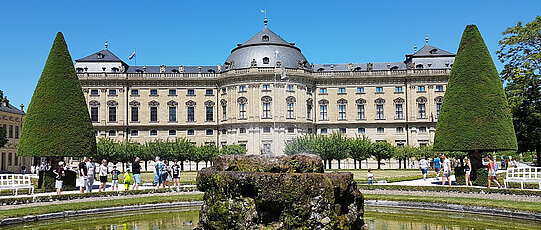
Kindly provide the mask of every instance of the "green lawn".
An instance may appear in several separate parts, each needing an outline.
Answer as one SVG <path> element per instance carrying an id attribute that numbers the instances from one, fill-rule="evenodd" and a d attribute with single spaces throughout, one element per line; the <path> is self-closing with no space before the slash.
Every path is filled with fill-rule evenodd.
<path id="1" fill-rule="evenodd" d="M 470 205 L 486 207 L 499 208 L 524 211 L 541 212 L 541 206 L 539 203 L 535 202 L 513 201 L 501 200 L 484 199 L 470 198 L 447 196 L 436 197 L 422 196 L 400 195 L 369 194 L 365 194 L 364 196 L 366 200 L 379 200 L 402 201 L 423 202 L 438 203 L 447 204 Z"/>
<path id="2" fill-rule="evenodd" d="M 143 197 L 120 199 L 116 199 L 101 201 L 95 201 L 77 202 L 75 199 L 73 202 L 61 204 L 55 204 L 31 207 L 27 207 L 15 209 L 4 210 L 0 212 L 0 219 L 12 217 L 19 217 L 29 215 L 35 215 L 68 211 L 73 211 L 89 209 L 110 207 L 123 206 L 146 204 L 151 204 L 172 202 L 185 201 L 201 201 L 203 197 L 203 194 L 184 194 L 180 195 L 160 195 Z"/>
<path id="3" fill-rule="evenodd" d="M 379 170 L 376 169 L 371 171 L 373 172 L 375 181 L 388 179 L 393 178 L 407 177 L 418 176 L 422 176 L 422 174 L 420 170 L 414 169 L 413 170 L 409 169 L 403 170 L 405 169 L 383 169 Z M 352 172 L 354 175 L 354 180 L 359 181 L 367 181 L 367 171 L 366 169 L 363 169 L 359 170 L 326 170 L 326 172 L 334 172 L 345 171 Z M 431 172 L 429 169 L 429 175 L 435 174 L 433 170 Z"/>

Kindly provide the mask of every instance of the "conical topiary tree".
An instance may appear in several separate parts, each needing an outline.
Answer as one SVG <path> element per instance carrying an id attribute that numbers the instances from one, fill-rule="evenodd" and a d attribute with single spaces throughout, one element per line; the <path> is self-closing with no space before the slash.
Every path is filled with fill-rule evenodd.
<path id="1" fill-rule="evenodd" d="M 453 64 L 445 97 L 438 120 L 433 149 L 443 151 L 461 151 L 468 152 L 474 168 L 482 168 L 482 152 L 502 150 L 517 150 L 517 142 L 510 112 L 502 84 L 495 66 L 488 50 L 480 33 L 475 25 L 468 25 L 464 31 L 457 55 Z"/>
<path id="2" fill-rule="evenodd" d="M 59 167 L 57 162 L 67 155 L 75 157 L 93 155 L 96 151 L 96 142 L 94 132 L 80 83 L 77 77 L 74 66 L 62 33 L 58 32 L 50 52 L 43 71 L 35 90 L 23 124 L 22 133 L 18 148 L 18 155 L 27 156 L 49 156 L 53 168 Z"/>

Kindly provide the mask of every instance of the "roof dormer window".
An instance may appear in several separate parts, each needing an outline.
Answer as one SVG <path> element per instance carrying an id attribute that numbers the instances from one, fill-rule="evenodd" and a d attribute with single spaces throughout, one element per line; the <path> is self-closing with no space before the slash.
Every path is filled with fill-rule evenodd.
<path id="1" fill-rule="evenodd" d="M 211 69 L 208 69 L 207 72 L 210 73 L 215 73 L 215 70 Z"/>
<path id="2" fill-rule="evenodd" d="M 171 72 L 175 73 L 179 73 L 179 70 L 177 69 L 172 69 Z"/>
<path id="3" fill-rule="evenodd" d="M 111 71 L 114 73 L 118 73 L 119 72 L 119 68 L 115 67 L 111 68 Z"/>
<path id="4" fill-rule="evenodd" d="M 360 67 L 356 67 L 354 70 L 354 72 L 359 72 L 363 69 Z"/>
<path id="5" fill-rule="evenodd" d="M 76 72 L 79 73 L 83 73 L 84 71 L 84 69 L 82 68 L 76 68 Z"/>
<path id="6" fill-rule="evenodd" d="M 136 69 L 135 72 L 138 73 L 143 73 L 143 70 L 139 69 Z"/>
<path id="7" fill-rule="evenodd" d="M 268 42 L 269 40 L 269 36 L 265 35 L 262 37 L 262 41 L 264 42 Z"/>
<path id="8" fill-rule="evenodd" d="M 323 72 L 324 70 L 324 68 L 321 68 L 317 69 L 317 72 Z"/>
<path id="9" fill-rule="evenodd" d="M 101 53 L 98 53 L 96 54 L 98 59 L 102 59 L 105 58 L 105 55 Z"/>
<path id="10" fill-rule="evenodd" d="M 431 54 L 437 54 L 438 49 L 433 49 L 428 52 Z"/>
<path id="11" fill-rule="evenodd" d="M 263 64 L 269 64 L 270 61 L 268 57 L 264 57 L 263 60 Z"/>
<path id="12" fill-rule="evenodd" d="M 419 65 L 416 65 L 416 69 L 422 69 L 425 67 L 421 64 L 417 64 Z"/>

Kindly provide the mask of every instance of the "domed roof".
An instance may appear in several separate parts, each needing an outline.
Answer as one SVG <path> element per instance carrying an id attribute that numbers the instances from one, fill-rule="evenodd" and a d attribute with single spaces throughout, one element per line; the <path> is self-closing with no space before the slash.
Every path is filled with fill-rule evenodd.
<path id="1" fill-rule="evenodd" d="M 289 43 L 266 27 L 259 32 L 243 44 L 241 44 L 232 50 L 224 65 L 225 70 L 248 68 L 252 66 L 252 61 L 256 63 L 258 67 L 275 67 L 278 60 L 281 61 L 282 65 L 287 68 L 294 68 L 311 70 L 311 67 L 307 60 L 301 52 L 301 50 L 292 43 Z"/>

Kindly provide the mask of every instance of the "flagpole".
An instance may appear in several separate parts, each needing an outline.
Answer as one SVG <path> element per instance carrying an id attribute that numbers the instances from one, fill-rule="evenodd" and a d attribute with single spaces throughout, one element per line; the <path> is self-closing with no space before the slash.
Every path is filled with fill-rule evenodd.
<path id="1" fill-rule="evenodd" d="M 134 51 L 135 55 L 135 66 L 137 66 L 137 60 L 136 47 Z"/>

